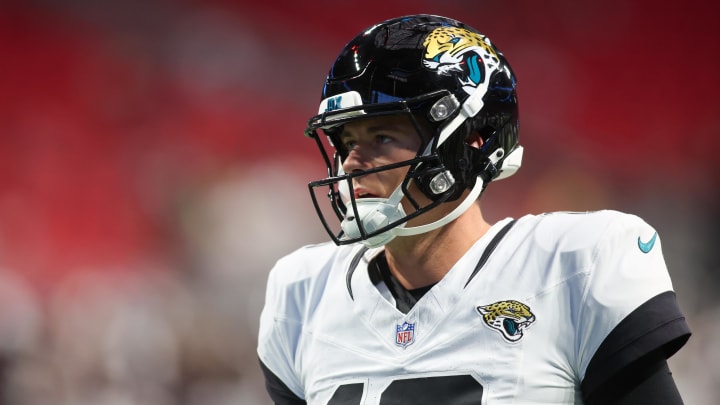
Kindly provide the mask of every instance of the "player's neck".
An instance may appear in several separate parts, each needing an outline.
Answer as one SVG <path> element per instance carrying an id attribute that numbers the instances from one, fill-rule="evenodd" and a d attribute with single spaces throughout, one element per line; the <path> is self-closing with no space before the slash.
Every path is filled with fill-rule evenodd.
<path id="1" fill-rule="evenodd" d="M 454 221 L 436 230 L 423 234 L 406 237 L 398 237 L 386 246 L 386 254 L 389 268 L 392 273 L 406 289 L 415 289 L 436 283 L 441 280 L 453 266 L 490 227 L 483 217 L 479 206 L 474 206 Z"/>

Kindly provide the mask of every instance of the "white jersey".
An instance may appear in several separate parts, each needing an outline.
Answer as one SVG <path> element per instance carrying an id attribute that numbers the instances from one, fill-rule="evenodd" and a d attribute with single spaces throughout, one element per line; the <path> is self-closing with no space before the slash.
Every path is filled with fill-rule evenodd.
<path id="1" fill-rule="evenodd" d="M 495 224 L 406 314 L 398 310 L 386 285 L 372 282 L 367 265 L 382 249 L 366 250 L 361 245 L 339 246 L 324 244 L 304 247 L 278 261 L 269 276 L 265 307 L 261 316 L 258 352 L 261 361 L 294 395 L 310 404 L 387 404 L 393 403 L 513 404 L 582 404 L 581 388 L 589 363 L 604 340 L 629 314 L 658 295 L 673 291 L 656 231 L 636 216 L 609 211 L 591 213 L 559 213 L 520 217 L 498 244 L 482 268 L 473 275 L 476 265 L 489 243 L 510 219 Z"/>

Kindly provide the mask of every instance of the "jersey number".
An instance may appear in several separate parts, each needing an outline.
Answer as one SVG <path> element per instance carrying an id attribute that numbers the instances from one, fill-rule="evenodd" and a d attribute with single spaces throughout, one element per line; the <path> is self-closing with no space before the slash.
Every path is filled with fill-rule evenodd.
<path id="1" fill-rule="evenodd" d="M 436 404 L 449 403 L 461 405 L 480 405 L 482 400 L 483 387 L 476 379 L 469 375 L 456 375 L 454 376 L 426 377 L 396 380 L 391 383 L 381 395 L 379 405 L 386 405 L 402 403 L 415 404 Z M 364 389 L 364 383 L 353 383 L 339 386 L 328 403 L 328 405 L 360 405 Z"/>

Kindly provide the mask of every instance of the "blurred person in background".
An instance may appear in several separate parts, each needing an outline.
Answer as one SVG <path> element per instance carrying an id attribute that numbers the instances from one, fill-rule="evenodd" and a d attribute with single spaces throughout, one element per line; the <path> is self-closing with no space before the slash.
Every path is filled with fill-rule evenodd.
<path id="1" fill-rule="evenodd" d="M 380 22 L 354 37 L 339 54 L 325 81 L 318 115 L 310 120 L 306 133 L 318 143 L 330 177 L 309 184 L 318 216 L 333 241 L 304 247 L 279 260 L 269 275 L 265 304 L 260 321 L 258 354 L 270 396 L 276 404 L 503 403 L 583 403 L 592 404 L 683 403 L 666 361 L 689 339 L 690 330 L 678 305 L 655 229 L 637 216 L 609 210 L 584 213 L 553 213 L 504 219 L 492 224 L 485 221 L 478 199 L 490 181 L 506 178 L 520 168 L 523 149 L 518 143 L 519 124 L 515 76 L 503 54 L 486 36 L 461 22 L 440 16 L 414 15 Z M 329 196 L 330 210 L 322 206 L 321 195 Z"/>

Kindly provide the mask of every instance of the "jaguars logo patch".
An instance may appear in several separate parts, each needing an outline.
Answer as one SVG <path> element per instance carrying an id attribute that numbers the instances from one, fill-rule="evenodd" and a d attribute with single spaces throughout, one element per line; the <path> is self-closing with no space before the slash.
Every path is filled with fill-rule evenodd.
<path id="1" fill-rule="evenodd" d="M 477 306 L 476 309 L 483 319 L 485 325 L 494 330 L 502 334 L 503 338 L 510 342 L 518 342 L 523 336 L 525 329 L 535 322 L 535 316 L 527 305 L 514 300 L 498 301 L 489 305 Z"/>
<path id="2" fill-rule="evenodd" d="M 423 43 L 426 51 L 422 62 L 425 67 L 442 75 L 457 77 L 466 93 L 471 94 L 481 83 L 485 82 L 490 71 L 497 70 L 499 65 L 499 57 L 491 46 L 487 37 L 463 28 L 453 27 L 441 27 L 433 30 L 428 34 Z"/>

